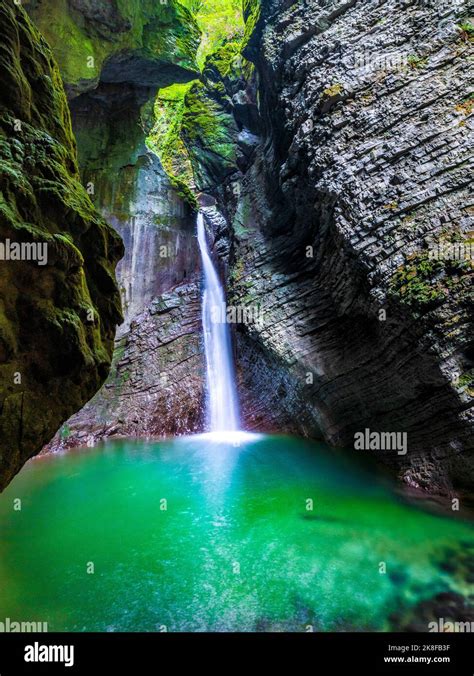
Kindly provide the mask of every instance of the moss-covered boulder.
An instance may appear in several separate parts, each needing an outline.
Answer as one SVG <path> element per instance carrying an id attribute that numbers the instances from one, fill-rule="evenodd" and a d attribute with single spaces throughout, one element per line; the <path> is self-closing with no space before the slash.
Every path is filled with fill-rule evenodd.
<path id="1" fill-rule="evenodd" d="M 2 73 L 2 87 L 0 91 L 0 252 L 0 432 L 0 489 L 6 485 L 25 462 L 46 444 L 63 422 L 89 400 L 101 385 L 109 371 L 116 325 L 121 321 L 120 298 L 114 275 L 116 264 L 123 252 L 121 240 L 96 211 L 80 182 L 69 110 L 60 75 L 47 43 L 32 24 L 23 9 L 12 0 L 3 0 L 0 9 L 0 66 Z M 21 250 L 21 260 L 11 260 L 15 247 Z"/>

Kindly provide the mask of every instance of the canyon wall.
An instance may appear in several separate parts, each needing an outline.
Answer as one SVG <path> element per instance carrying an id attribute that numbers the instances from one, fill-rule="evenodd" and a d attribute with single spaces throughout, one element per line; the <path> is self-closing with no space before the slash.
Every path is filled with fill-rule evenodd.
<path id="1" fill-rule="evenodd" d="M 64 420 L 86 403 L 105 380 L 110 366 L 116 325 L 121 322 L 120 298 L 115 279 L 115 266 L 123 253 L 122 241 L 97 212 L 80 182 L 75 145 L 69 111 L 59 72 L 48 45 L 33 26 L 22 8 L 11 0 L 5 0 L 0 7 L 0 60 L 2 75 L 0 95 L 0 227 L 3 250 L 0 265 L 0 370 L 1 382 L 0 405 L 0 489 L 4 488 L 25 462 L 47 442 Z M 22 258 L 7 260 L 8 242 L 23 248 Z"/>
<path id="2" fill-rule="evenodd" d="M 154 102 L 158 88 L 195 79 L 199 75 L 195 57 L 202 36 L 191 13 L 178 2 L 161 3 L 150 0 L 129 0 L 119 3 L 102 0 L 92 3 L 81 0 L 45 0 L 27 3 L 28 11 L 52 45 L 68 95 L 74 133 L 77 140 L 82 181 L 95 205 L 123 239 L 126 251 L 116 271 L 122 298 L 124 321 L 118 331 L 113 367 L 106 384 L 87 406 L 63 425 L 47 450 L 90 443 L 110 434 L 142 435 L 197 430 L 202 409 L 203 384 L 201 362 L 196 363 L 200 340 L 199 305 L 195 301 L 199 268 L 199 252 L 196 244 L 194 216 L 190 207 L 172 186 L 147 138 L 154 123 Z M 168 292 L 183 305 L 184 291 L 189 293 L 187 305 L 178 310 L 171 301 L 170 312 L 157 312 L 155 300 L 161 297 L 165 304 Z M 179 318 L 189 327 L 181 332 L 176 324 Z"/>
<path id="3" fill-rule="evenodd" d="M 193 207 L 196 192 L 203 191 L 215 200 L 224 220 L 212 208 L 205 210 L 214 250 L 228 283 L 230 304 L 248 309 L 264 321 L 239 322 L 234 328 L 239 382 L 246 428 L 276 430 L 323 438 L 332 445 L 353 448 L 355 434 L 364 430 L 407 433 L 408 454 L 373 449 L 374 456 L 391 467 L 408 486 L 448 495 L 470 490 L 473 473 L 472 448 L 473 349 L 472 336 L 472 266 L 467 257 L 454 259 L 442 253 L 453 245 L 466 247 L 472 240 L 472 205 L 469 197 L 472 102 L 467 86 L 472 60 L 472 26 L 463 0 L 448 6 L 440 0 L 334 0 L 293 3 L 286 0 L 244 0 L 245 35 L 232 36 L 207 58 L 198 80 L 178 93 L 159 95 L 157 105 L 158 126 L 150 135 L 151 146 L 159 153 L 170 183 Z M 174 400 L 184 424 L 177 427 L 153 397 L 161 395 L 143 373 L 144 353 L 152 354 L 157 341 L 139 342 L 140 327 L 157 330 L 152 302 L 134 327 L 113 372 L 126 377 L 130 349 L 129 412 L 114 426 L 114 405 L 106 404 L 102 418 L 89 410 L 94 439 L 117 431 L 162 434 L 194 430 L 202 422 L 202 389 L 187 371 L 174 381 L 171 353 L 159 371 L 181 387 L 183 406 Z M 144 284 L 146 299 L 166 291 L 172 276 L 178 286 L 172 293 L 174 306 L 189 294 L 190 306 L 179 310 L 198 334 L 179 336 L 178 361 L 198 367 L 199 333 L 195 249 L 190 245 L 189 254 L 168 270 L 163 285 Z M 109 216 L 127 238 L 130 210 L 121 219 L 115 171 L 98 180 L 96 163 L 115 156 L 111 144 L 87 153 L 83 167 Z M 107 76 L 96 94 L 80 93 L 71 102 L 80 144 L 87 150 L 96 107 L 115 100 L 117 84 Z M 135 175 L 136 162 L 147 164 L 147 152 L 136 154 L 130 164 L 119 161 L 119 173 Z M 151 119 L 141 89 L 135 109 L 148 131 Z M 132 385 L 138 391 L 144 425 L 133 419 Z M 149 171 L 142 171 L 135 203 L 148 204 L 150 192 L 140 193 Z M 54 446 L 76 443 L 68 428 Z M 123 273 L 125 300 L 130 303 L 129 275 Z M 149 217 L 141 207 L 136 210 L 149 230 Z M 87 421 L 78 422 L 82 440 L 86 438 Z"/>
<path id="4" fill-rule="evenodd" d="M 119 3 L 108 0 L 44 0 L 27 4 L 30 15 L 49 41 L 57 59 L 68 96 L 72 115 L 73 129 L 77 142 L 82 180 L 95 205 L 124 239 L 125 255 L 117 270 L 125 317 L 122 333 L 126 331 L 131 320 L 159 293 L 184 280 L 197 269 L 198 259 L 192 245 L 193 225 L 189 210 L 173 192 L 156 156 L 147 146 L 146 137 L 153 123 L 153 106 L 157 89 L 175 83 L 187 82 L 197 76 L 196 53 L 200 40 L 200 32 L 191 13 L 174 0 L 164 3 L 147 0 L 128 0 Z"/>
<path id="5" fill-rule="evenodd" d="M 261 4 L 247 2 L 247 13 L 254 26 L 243 53 L 256 65 L 263 139 L 252 165 L 238 184 L 219 189 L 234 233 L 234 265 L 239 271 L 235 302 L 259 302 L 265 315 L 264 326 L 245 327 L 239 331 L 239 352 L 244 381 L 251 391 L 262 390 L 259 373 L 268 384 L 268 372 L 285 373 L 282 395 L 285 411 L 306 435 L 322 430 L 330 445 L 353 447 L 355 433 L 365 430 L 408 433 L 408 454 L 378 450 L 373 453 L 394 468 L 410 486 L 446 493 L 473 488 L 473 327 L 472 258 L 467 255 L 458 260 L 433 256 L 445 246 L 472 243 L 472 201 L 469 188 L 472 174 L 472 100 L 467 91 L 472 72 L 472 27 L 463 1 L 449 7 L 441 0 L 379 0 L 290 3 L 263 0 Z"/>

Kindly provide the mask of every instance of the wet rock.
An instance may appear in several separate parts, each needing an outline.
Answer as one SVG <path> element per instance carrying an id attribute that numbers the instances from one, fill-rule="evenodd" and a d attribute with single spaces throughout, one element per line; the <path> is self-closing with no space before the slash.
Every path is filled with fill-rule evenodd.
<path id="1" fill-rule="evenodd" d="M 91 446 L 110 437 L 163 437 L 198 432 L 204 427 L 204 386 L 205 378 L 201 337 L 201 315 L 199 286 L 195 281 L 172 290 L 153 301 L 148 308 L 132 321 L 129 332 L 117 342 L 111 374 L 105 386 L 97 394 L 77 415 L 73 416 L 44 450 L 48 452 L 87 445 Z"/>
<path id="2" fill-rule="evenodd" d="M 109 371 L 116 325 L 121 321 L 120 298 L 115 279 L 115 265 L 124 252 L 121 240 L 96 211 L 80 181 L 69 111 L 59 72 L 50 50 L 19 4 L 6 0 L 0 8 L 0 54 L 3 81 L 0 93 L 0 240 L 48 246 L 46 265 L 39 266 L 36 260 L 1 261 L 0 354 L 1 393 L 0 398 L 0 489 L 4 488 L 27 460 L 39 451 L 65 420 L 91 398 L 103 383 Z"/>
<path id="3" fill-rule="evenodd" d="M 459 25 L 467 18 L 464 2 L 448 8 L 442 0 L 423 3 L 330 1 L 297 3 L 263 1 L 246 3 L 247 26 L 245 55 L 257 69 L 262 142 L 237 173 L 215 186 L 220 208 L 234 233 L 229 281 L 232 304 L 261 308 L 265 323 L 237 326 L 237 355 L 247 423 L 259 429 L 286 429 L 315 437 L 322 434 L 331 445 L 353 448 L 354 433 L 366 429 L 408 433 L 408 454 L 376 451 L 379 460 L 390 465 L 408 484 L 432 493 L 469 498 L 474 473 L 472 400 L 473 338 L 472 265 L 470 261 L 432 260 L 430 251 L 454 242 L 467 243 L 473 228 L 468 185 L 472 107 L 467 96 L 472 44 L 464 39 Z"/>
<path id="4" fill-rule="evenodd" d="M 82 180 L 96 206 L 122 237 L 125 245 L 125 255 L 117 270 L 125 317 L 120 333 L 126 332 L 132 319 L 144 310 L 155 296 L 190 278 L 197 268 L 199 260 L 194 241 L 194 224 L 189 209 L 174 192 L 156 155 L 147 147 L 146 136 L 153 122 L 153 101 L 158 87 L 191 80 L 197 76 L 196 52 L 200 39 L 200 32 L 191 14 L 174 0 L 164 3 L 150 3 L 143 0 L 128 0 L 119 4 L 105 0 L 92 3 L 86 0 L 64 3 L 57 0 L 49 0 L 28 8 L 32 17 L 50 39 L 69 95 L 74 132 L 77 139 Z M 76 35 L 74 44 L 65 49 L 63 34 Z"/>

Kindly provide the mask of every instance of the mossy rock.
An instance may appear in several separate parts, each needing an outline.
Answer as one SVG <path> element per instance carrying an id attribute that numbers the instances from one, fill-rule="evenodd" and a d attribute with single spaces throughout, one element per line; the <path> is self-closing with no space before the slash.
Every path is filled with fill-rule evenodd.
<path id="1" fill-rule="evenodd" d="M 211 191 L 228 177 L 237 171 L 237 142 L 239 131 L 236 123 L 234 106 L 229 94 L 245 86 L 245 79 L 249 74 L 249 64 L 241 56 L 241 38 L 230 38 L 219 45 L 217 49 L 205 59 L 203 70 L 200 80 L 183 85 L 176 85 L 160 90 L 155 103 L 155 126 L 149 137 L 149 144 L 157 153 L 172 183 L 191 205 L 196 208 L 195 191 Z"/>
<path id="2" fill-rule="evenodd" d="M 166 4 L 155 0 L 67 0 L 42 0 L 42 3 L 31 3 L 27 6 L 34 21 L 50 44 L 58 62 L 68 93 L 73 96 L 96 88 L 99 82 L 128 83 L 137 86 L 164 86 L 171 83 L 188 81 L 198 71 L 195 59 L 201 36 L 199 27 L 188 9 L 175 0 L 167 0 Z"/>
<path id="3" fill-rule="evenodd" d="M 111 362 L 116 325 L 121 322 L 120 294 L 115 281 L 115 265 L 124 253 L 121 240 L 96 211 L 80 182 L 69 110 L 59 71 L 47 44 L 35 28 L 22 8 L 11 0 L 4 0 L 0 8 L 0 61 L 4 83 L 0 92 L 0 241 L 47 246 L 47 263 L 41 267 L 36 260 L 0 261 L 0 375 L 2 384 L 0 396 L 0 490 L 6 485 L 27 460 L 44 446 L 64 422 L 93 396 L 107 376 Z"/>
<path id="4" fill-rule="evenodd" d="M 408 257 L 404 265 L 400 267 L 389 281 L 389 294 L 403 304 L 410 306 L 419 311 L 425 311 L 433 308 L 441 304 L 451 296 L 459 299 L 467 294 L 468 288 L 465 283 L 472 275 L 472 267 L 469 261 L 459 261 L 438 259 L 430 256 L 428 251 L 420 251 Z"/>
<path id="5" fill-rule="evenodd" d="M 197 82 L 190 88 L 185 97 L 185 107 L 182 120 L 182 128 L 181 132 L 184 143 L 188 149 L 193 170 L 194 177 L 198 190 L 203 191 L 211 190 L 228 176 L 236 171 L 236 144 L 238 131 L 231 111 L 226 111 L 216 99 L 211 90 L 202 82 Z"/>

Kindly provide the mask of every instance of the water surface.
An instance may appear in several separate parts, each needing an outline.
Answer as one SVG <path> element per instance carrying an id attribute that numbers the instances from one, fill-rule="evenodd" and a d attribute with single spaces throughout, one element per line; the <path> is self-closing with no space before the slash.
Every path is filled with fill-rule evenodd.
<path id="1" fill-rule="evenodd" d="M 0 497 L 0 619 L 48 622 L 50 631 L 158 631 L 164 627 L 171 631 L 305 631 L 308 625 L 317 630 L 390 630 L 395 616 L 444 591 L 467 595 L 469 590 L 460 562 L 474 542 L 473 525 L 432 514 L 402 503 L 391 491 L 371 474 L 319 444 L 283 437 L 251 437 L 234 444 L 205 436 L 154 443 L 128 441 L 31 461 Z M 14 500 L 20 498 L 22 511 L 14 511 Z M 387 573 L 381 573 L 381 562 L 385 562 Z"/>

